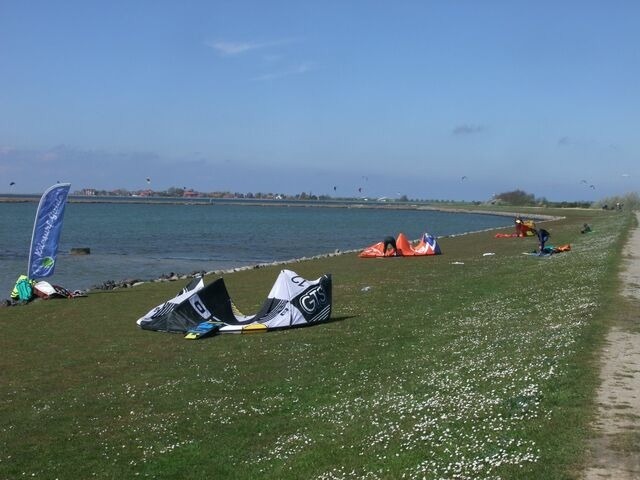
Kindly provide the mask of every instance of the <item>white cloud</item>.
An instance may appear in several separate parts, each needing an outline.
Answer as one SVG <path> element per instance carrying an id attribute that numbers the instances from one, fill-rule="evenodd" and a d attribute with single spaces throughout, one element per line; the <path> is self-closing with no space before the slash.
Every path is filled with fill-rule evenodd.
<path id="1" fill-rule="evenodd" d="M 265 42 L 245 42 L 223 41 L 212 41 L 204 42 L 207 46 L 215 50 L 220 56 L 233 56 L 256 50 L 260 50 L 284 45 L 293 42 L 289 38 Z"/>

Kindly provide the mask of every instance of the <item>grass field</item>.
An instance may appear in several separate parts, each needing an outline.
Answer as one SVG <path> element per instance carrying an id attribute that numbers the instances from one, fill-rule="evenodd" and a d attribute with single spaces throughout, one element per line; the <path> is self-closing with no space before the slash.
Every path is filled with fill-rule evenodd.
<path id="1" fill-rule="evenodd" d="M 186 282 L 147 284 L 130 289 L 91 293 L 87 299 L 37 301 L 25 306 L 0 309 L 2 328 L 0 366 L 0 478 L 102 478 L 349 479 L 551 479 L 576 478 L 582 466 L 594 411 L 593 397 L 597 382 L 597 353 L 616 306 L 621 246 L 634 219 L 628 213 L 590 210 L 544 211 L 566 217 L 546 224 L 553 245 L 570 243 L 573 251 L 542 258 L 521 254 L 536 249 L 533 238 L 494 239 L 494 231 L 438 240 L 444 255 L 425 258 L 359 259 L 354 253 L 288 265 L 309 280 L 332 272 L 334 306 L 331 322 L 311 327 L 263 334 L 218 336 L 200 341 L 186 341 L 179 335 L 142 331 L 134 324 L 137 318 L 176 293 Z M 281 267 L 268 267 L 225 275 L 225 282 L 235 303 L 248 314 L 260 307 Z M 584 222 L 590 223 L 594 233 L 579 234 Z"/>

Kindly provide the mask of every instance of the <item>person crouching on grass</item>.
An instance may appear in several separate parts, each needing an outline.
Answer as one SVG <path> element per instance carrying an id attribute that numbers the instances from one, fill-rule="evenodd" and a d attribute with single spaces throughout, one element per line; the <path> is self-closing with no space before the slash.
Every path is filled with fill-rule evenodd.
<path id="1" fill-rule="evenodd" d="M 384 238 L 383 243 L 384 243 L 383 250 L 383 255 L 388 256 L 394 256 L 398 256 L 398 253 L 395 239 L 391 236 L 388 236 Z M 387 251 L 390 246 L 391 250 L 389 254 L 390 255 L 387 255 Z"/>

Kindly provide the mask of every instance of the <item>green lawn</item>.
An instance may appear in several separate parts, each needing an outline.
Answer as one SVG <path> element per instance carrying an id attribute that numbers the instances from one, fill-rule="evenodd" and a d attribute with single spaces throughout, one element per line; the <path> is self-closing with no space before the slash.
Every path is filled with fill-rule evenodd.
<path id="1" fill-rule="evenodd" d="M 627 213 L 587 210 L 543 211 L 567 217 L 545 224 L 554 245 L 570 243 L 573 251 L 542 258 L 521 254 L 536 249 L 534 239 L 494 239 L 495 231 L 438 240 L 444 255 L 424 258 L 359 259 L 355 253 L 292 264 L 287 267 L 310 279 L 333 273 L 333 321 L 312 327 L 263 334 L 218 336 L 198 341 L 185 341 L 182 336 L 139 330 L 134 320 L 177 292 L 186 282 L 142 285 L 131 289 L 91 293 L 88 298 L 31 302 L 26 306 L 0 309 L 3 331 L 0 341 L 0 478 L 114 478 L 423 479 L 548 479 L 577 478 L 589 438 L 597 376 L 597 353 L 619 300 L 616 295 L 622 244 L 635 218 Z M 261 305 L 281 266 L 224 274 L 229 292 L 240 309 L 249 314 Z M 584 221 L 592 224 L 593 234 L 579 234 Z"/>

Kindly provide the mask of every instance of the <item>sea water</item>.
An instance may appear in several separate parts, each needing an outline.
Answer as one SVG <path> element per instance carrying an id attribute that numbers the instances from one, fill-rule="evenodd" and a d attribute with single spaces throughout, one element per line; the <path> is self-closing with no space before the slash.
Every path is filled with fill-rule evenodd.
<path id="1" fill-rule="evenodd" d="M 426 231 L 437 237 L 510 225 L 513 219 L 502 216 L 409 209 L 358 208 L 353 206 L 263 206 L 247 203 L 175 204 L 153 203 L 70 203 L 66 207 L 55 272 L 46 280 L 72 290 L 90 288 L 109 280 L 119 281 L 129 279 L 151 280 L 170 273 L 191 273 L 195 271 L 210 271 L 263 263 L 278 262 L 301 257 L 363 248 L 381 240 L 386 236 L 403 232 L 410 239 L 417 239 Z M 33 202 L 0 203 L 0 298 L 7 298 L 18 276 L 26 273 L 29 248 L 37 205 Z M 71 255 L 71 248 L 90 248 L 90 255 Z"/>

